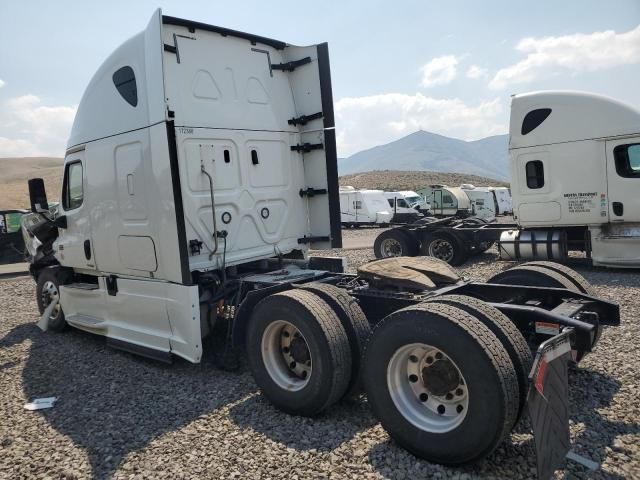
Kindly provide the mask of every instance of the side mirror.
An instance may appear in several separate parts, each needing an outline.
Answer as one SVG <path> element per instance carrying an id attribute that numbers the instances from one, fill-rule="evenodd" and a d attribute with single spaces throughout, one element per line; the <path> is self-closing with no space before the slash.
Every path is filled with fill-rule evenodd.
<path id="1" fill-rule="evenodd" d="M 53 223 L 56 227 L 64 229 L 68 228 L 67 217 L 64 215 L 56 217 L 53 221 Z"/>
<path id="2" fill-rule="evenodd" d="M 30 198 L 31 207 L 31 211 L 35 213 L 39 213 L 48 212 L 49 207 L 48 203 L 43 178 L 34 178 L 28 180 L 28 186 Z"/>

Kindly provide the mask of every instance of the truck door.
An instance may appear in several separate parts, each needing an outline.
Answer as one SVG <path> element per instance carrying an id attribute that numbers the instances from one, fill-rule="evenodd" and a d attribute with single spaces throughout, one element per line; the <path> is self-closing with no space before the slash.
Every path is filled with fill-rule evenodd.
<path id="1" fill-rule="evenodd" d="M 54 245 L 56 256 L 62 265 L 77 269 L 85 269 L 96 270 L 96 265 L 93 253 L 88 207 L 85 200 L 87 189 L 86 163 L 84 159 L 84 152 L 78 152 L 66 156 L 65 163 L 61 199 L 58 215 L 66 217 L 67 228 L 59 229 L 59 236 Z"/>
<path id="2" fill-rule="evenodd" d="M 640 137 L 628 139 L 611 141 L 606 142 L 607 181 L 608 195 L 608 214 L 611 222 L 640 222 L 640 197 L 637 192 L 640 187 Z M 601 198 L 601 208 L 606 200 Z"/>

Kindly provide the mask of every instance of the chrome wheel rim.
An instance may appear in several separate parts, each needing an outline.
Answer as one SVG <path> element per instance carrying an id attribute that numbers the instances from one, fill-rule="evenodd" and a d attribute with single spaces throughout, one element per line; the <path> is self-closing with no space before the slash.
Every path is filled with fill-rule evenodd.
<path id="1" fill-rule="evenodd" d="M 43 306 L 45 310 L 54 300 L 58 300 L 58 302 L 53 309 L 49 317 L 49 319 L 53 320 L 58 317 L 60 310 L 59 296 L 59 292 L 57 286 L 54 282 L 50 281 L 46 281 L 43 286 L 41 296 Z"/>
<path id="2" fill-rule="evenodd" d="M 393 238 L 387 238 L 381 241 L 381 249 L 383 257 L 389 257 L 402 256 L 403 252 L 402 247 L 399 241 Z"/>
<path id="3" fill-rule="evenodd" d="M 448 263 L 453 259 L 454 255 L 454 249 L 452 244 L 450 241 L 442 239 L 437 239 L 432 241 L 429 245 L 429 255 L 444 261 Z"/>
<path id="4" fill-rule="evenodd" d="M 273 381 L 281 388 L 290 391 L 298 391 L 305 387 L 309 381 L 312 371 L 312 361 L 309 347 L 306 340 L 300 331 L 292 324 L 283 320 L 277 320 L 268 325 L 263 334 L 261 344 L 262 357 L 265 368 Z"/>
<path id="5" fill-rule="evenodd" d="M 420 343 L 415 343 L 400 347 L 391 358 L 387 370 L 387 383 L 390 395 L 400 414 L 415 427 L 430 433 L 443 433 L 453 430 L 461 424 L 466 416 L 469 404 L 469 394 L 465 380 L 456 364 L 442 351 L 435 347 Z"/>

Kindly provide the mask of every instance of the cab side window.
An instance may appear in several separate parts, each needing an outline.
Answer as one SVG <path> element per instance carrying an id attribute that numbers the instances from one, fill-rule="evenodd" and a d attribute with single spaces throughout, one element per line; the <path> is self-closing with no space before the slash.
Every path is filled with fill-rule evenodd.
<path id="1" fill-rule="evenodd" d="M 527 187 L 530 189 L 541 189 L 544 185 L 544 171 L 543 162 L 539 160 L 533 160 L 528 162 L 527 162 L 525 166 L 526 180 Z"/>
<path id="2" fill-rule="evenodd" d="M 82 163 L 78 161 L 66 164 L 63 187 L 63 197 L 62 202 L 65 210 L 72 210 L 81 206 L 83 202 L 83 172 Z"/>
<path id="3" fill-rule="evenodd" d="M 619 145 L 614 148 L 614 156 L 616 172 L 622 177 L 629 178 L 640 178 L 640 144 L 627 144 L 625 145 Z"/>

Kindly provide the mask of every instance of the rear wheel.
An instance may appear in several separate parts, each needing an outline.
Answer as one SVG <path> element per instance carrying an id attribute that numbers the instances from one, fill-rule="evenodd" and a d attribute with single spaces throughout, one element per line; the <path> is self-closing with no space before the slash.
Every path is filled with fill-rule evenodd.
<path id="1" fill-rule="evenodd" d="M 256 382 L 264 394 L 277 408 L 291 414 L 309 416 L 317 414 L 339 400 L 345 393 L 351 377 L 351 353 L 346 332 L 335 312 L 320 298 L 313 293 L 301 290 L 292 290 L 268 296 L 257 304 L 248 325 L 246 347 L 249 365 Z"/>
<path id="2" fill-rule="evenodd" d="M 444 261 L 449 264 L 455 266 L 463 264 L 469 258 L 469 252 L 461 240 L 448 233 L 435 231 L 428 241 L 426 248 L 426 252 L 428 255 Z"/>
<path id="3" fill-rule="evenodd" d="M 589 295 L 594 295 L 593 289 L 591 285 L 584 277 L 574 270 L 564 265 L 555 262 L 547 261 L 534 261 L 523 264 L 525 266 L 535 266 L 542 267 L 560 274 L 571 281 L 580 292 Z"/>
<path id="4" fill-rule="evenodd" d="M 41 271 L 38 277 L 36 287 L 37 303 L 40 314 L 43 314 L 46 308 L 55 300 L 60 300 L 60 285 L 64 285 L 66 278 L 66 273 L 58 268 L 48 268 Z M 48 329 L 59 332 L 63 331 L 69 328 L 64 315 L 61 305 L 57 303 L 48 319 Z"/>
<path id="5" fill-rule="evenodd" d="M 399 229 L 392 229 L 381 233 L 375 240 L 374 245 L 374 253 L 377 259 L 383 258 L 403 256 L 417 256 L 419 249 L 417 243 L 412 237 L 411 235 Z"/>
<path id="6" fill-rule="evenodd" d="M 424 303 L 397 311 L 385 318 L 374 331 L 365 351 L 364 383 L 369 402 L 383 426 L 398 443 L 415 455 L 433 462 L 456 465 L 474 462 L 488 455 L 510 431 L 518 412 L 518 382 L 513 365 L 505 349 L 493 333 L 478 320 L 464 311 L 448 305 L 432 303 Z"/>
<path id="7" fill-rule="evenodd" d="M 583 293 L 589 295 L 593 295 L 592 287 L 586 279 L 570 268 L 553 262 L 545 261 L 534 261 L 525 263 L 500 273 L 490 278 L 487 283 L 509 284 L 514 285 L 537 286 L 559 288 L 563 288 L 578 293 Z M 588 352 L 582 349 L 574 350 L 574 358 L 576 362 L 580 362 Z M 596 341 L 600 337 L 603 327 L 598 324 L 596 332 Z"/>
<path id="8" fill-rule="evenodd" d="M 318 296 L 330 306 L 339 318 L 347 335 L 351 349 L 352 369 L 347 395 L 359 393 L 361 391 L 360 372 L 361 359 L 365 345 L 371 333 L 371 327 L 364 313 L 355 299 L 344 290 L 333 285 L 321 283 L 310 283 L 300 288 L 311 292 Z"/>
<path id="9" fill-rule="evenodd" d="M 583 293 L 572 281 L 562 274 L 541 266 L 522 264 L 497 274 L 489 279 L 488 283 L 530 286 L 536 286 L 558 288 L 563 288 L 578 293 Z"/>
<path id="10" fill-rule="evenodd" d="M 483 323 L 499 340 L 507 352 L 514 366 L 518 380 L 519 400 L 519 408 L 515 423 L 516 425 L 524 412 L 529 384 L 528 377 L 532 364 L 532 356 L 530 348 L 522 334 L 508 317 L 498 310 L 485 302 L 476 298 L 462 295 L 443 295 L 427 301 L 454 306 L 472 315 Z"/>

